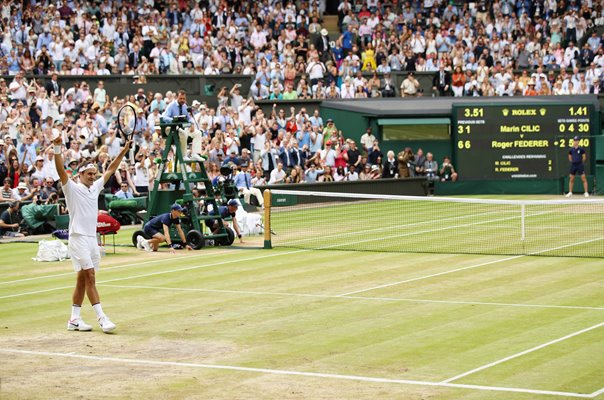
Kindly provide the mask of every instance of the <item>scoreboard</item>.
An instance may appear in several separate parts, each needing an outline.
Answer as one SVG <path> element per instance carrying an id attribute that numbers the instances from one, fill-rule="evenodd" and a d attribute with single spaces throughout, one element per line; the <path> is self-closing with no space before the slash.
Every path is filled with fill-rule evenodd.
<path id="1" fill-rule="evenodd" d="M 457 104 L 453 106 L 453 132 L 454 160 L 457 171 L 462 179 L 468 180 L 521 179 L 553 179 L 568 175 L 569 166 L 568 152 L 573 143 L 573 136 L 580 136 L 580 145 L 587 150 L 586 174 L 591 174 L 591 136 L 596 133 L 599 120 L 592 103 L 566 104 L 488 104 L 482 105 L 474 103 L 470 105 Z"/>

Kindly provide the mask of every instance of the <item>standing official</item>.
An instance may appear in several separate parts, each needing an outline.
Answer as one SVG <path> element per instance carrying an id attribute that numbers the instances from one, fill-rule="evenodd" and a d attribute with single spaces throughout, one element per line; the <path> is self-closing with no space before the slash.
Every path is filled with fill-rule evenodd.
<path id="1" fill-rule="evenodd" d="M 565 197 L 570 197 L 574 194 L 572 192 L 574 185 L 575 175 L 580 175 L 583 184 L 584 190 L 584 196 L 589 197 L 588 189 L 588 185 L 585 174 L 585 168 L 584 164 L 586 160 L 586 152 L 583 147 L 579 146 L 579 136 L 575 136 L 573 139 L 573 147 L 569 151 L 568 157 L 570 162 L 569 189 Z"/>

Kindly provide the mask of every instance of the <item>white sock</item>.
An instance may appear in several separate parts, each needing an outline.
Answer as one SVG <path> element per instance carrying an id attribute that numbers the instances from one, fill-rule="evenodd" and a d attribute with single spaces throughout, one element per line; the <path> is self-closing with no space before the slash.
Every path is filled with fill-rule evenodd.
<path id="1" fill-rule="evenodd" d="M 98 318 L 105 316 L 104 312 L 103 311 L 100 303 L 96 303 L 98 304 L 93 305 L 93 308 L 96 313 Z"/>
<path id="2" fill-rule="evenodd" d="M 74 305 L 76 304 L 72 305 L 72 309 L 70 321 L 76 319 L 80 317 L 81 306 L 79 305 Z"/>

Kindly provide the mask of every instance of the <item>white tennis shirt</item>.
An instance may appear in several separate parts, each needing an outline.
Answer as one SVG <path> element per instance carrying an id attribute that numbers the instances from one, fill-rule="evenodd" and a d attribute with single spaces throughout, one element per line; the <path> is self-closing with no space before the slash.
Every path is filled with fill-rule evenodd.
<path id="1" fill-rule="evenodd" d="M 67 183 L 63 187 L 63 189 L 70 218 L 69 225 L 69 235 L 78 234 L 86 236 L 96 237 L 96 232 L 98 213 L 98 197 L 104 186 L 104 179 L 101 177 L 93 183 L 93 185 L 89 188 L 80 183 L 76 183 L 69 179 Z"/>

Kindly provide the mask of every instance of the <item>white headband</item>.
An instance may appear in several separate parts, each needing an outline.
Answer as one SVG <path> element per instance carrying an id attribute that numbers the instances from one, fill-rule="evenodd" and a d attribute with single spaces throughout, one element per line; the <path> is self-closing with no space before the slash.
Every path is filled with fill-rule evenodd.
<path id="1" fill-rule="evenodd" d="M 79 170 L 80 173 L 84 172 L 89 169 L 97 169 L 97 166 L 95 164 L 91 163 L 88 164 L 81 168 Z"/>

